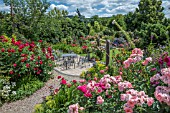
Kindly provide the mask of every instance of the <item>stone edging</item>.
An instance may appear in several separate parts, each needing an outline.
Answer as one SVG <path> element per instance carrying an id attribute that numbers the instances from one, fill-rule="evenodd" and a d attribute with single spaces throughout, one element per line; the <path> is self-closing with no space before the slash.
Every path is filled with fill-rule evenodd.
<path id="1" fill-rule="evenodd" d="M 68 74 L 62 72 L 55 68 L 54 69 L 55 71 L 63 75 L 69 76 L 80 77 L 80 75 L 76 75 Z"/>

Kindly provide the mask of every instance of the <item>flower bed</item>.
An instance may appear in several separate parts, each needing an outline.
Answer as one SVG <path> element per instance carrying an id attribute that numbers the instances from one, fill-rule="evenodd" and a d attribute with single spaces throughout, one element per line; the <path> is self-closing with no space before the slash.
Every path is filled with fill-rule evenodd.
<path id="1" fill-rule="evenodd" d="M 19 40 L 15 39 L 17 38 L 15 37 L 11 39 L 6 36 L 0 36 L 0 76 L 4 78 L 3 82 L 1 82 L 0 96 L 2 94 L 1 101 L 7 101 L 19 99 L 31 94 L 41 87 L 42 87 L 44 83 L 43 82 L 47 80 L 50 77 L 51 73 L 50 73 L 54 66 L 53 60 L 54 60 L 51 47 L 46 48 L 46 44 L 41 40 L 38 41 L 40 42 L 23 42 Z M 6 88 L 3 86 L 10 86 L 11 82 L 15 82 L 15 86 L 10 88 Z M 11 95 L 12 91 L 16 92 Z M 6 78 L 10 78 L 7 81 Z"/>
<path id="2" fill-rule="evenodd" d="M 57 78 L 60 80 L 61 86 L 59 89 L 52 90 L 51 96 L 45 98 L 44 102 L 35 106 L 35 113 L 44 112 L 50 112 L 54 113 L 58 112 L 81 113 L 97 113 L 101 112 L 106 113 L 112 113 L 110 112 L 120 113 L 124 112 L 129 113 L 135 112 L 140 113 L 145 113 L 149 112 L 154 113 L 156 112 L 167 113 L 170 111 L 169 107 L 170 99 L 170 73 L 170 68 L 168 64 L 170 62 L 169 57 L 167 53 L 161 56 L 159 62 L 156 60 L 149 57 L 144 58 L 142 49 L 136 48 L 131 52 L 128 59 L 127 56 L 120 56 L 125 57 L 123 61 L 119 61 L 118 65 L 113 65 L 112 69 L 114 69 L 115 74 L 111 75 L 108 74 L 110 69 L 101 64 L 97 64 L 96 67 L 92 67 L 87 73 L 82 74 L 85 79 L 78 81 L 73 80 L 72 82 L 68 83 L 65 79 L 60 76 Z M 119 60 L 115 60 L 115 64 L 116 62 Z"/>

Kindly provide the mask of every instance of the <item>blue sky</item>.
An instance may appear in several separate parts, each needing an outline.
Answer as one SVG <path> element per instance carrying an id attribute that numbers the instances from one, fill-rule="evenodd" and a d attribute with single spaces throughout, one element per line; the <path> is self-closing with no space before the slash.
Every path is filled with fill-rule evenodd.
<path id="1" fill-rule="evenodd" d="M 81 14 L 87 17 L 90 17 L 94 15 L 98 15 L 101 17 L 106 17 L 118 14 L 126 14 L 135 10 L 138 6 L 138 4 L 140 0 L 47 0 L 49 1 L 51 5 L 50 4 L 50 9 L 52 9 L 55 7 L 59 8 L 57 9 L 67 10 L 69 13 L 69 15 L 74 15 L 76 14 L 76 10 L 77 8 L 80 10 Z M 166 17 L 170 18 L 170 9 L 168 9 L 170 6 L 170 0 L 162 0 L 163 2 L 162 4 L 165 9 L 164 12 L 166 16 Z M 5 6 L 3 2 L 3 0 L 0 0 L 0 11 L 5 11 L 9 10 L 9 7 Z"/>

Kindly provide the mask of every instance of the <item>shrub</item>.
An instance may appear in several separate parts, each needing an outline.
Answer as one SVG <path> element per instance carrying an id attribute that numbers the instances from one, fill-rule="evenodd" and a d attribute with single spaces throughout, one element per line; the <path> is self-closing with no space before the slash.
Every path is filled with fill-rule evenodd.
<path id="1" fill-rule="evenodd" d="M 23 76 L 32 75 L 38 76 L 40 80 L 45 80 L 49 77 L 50 73 L 49 73 L 53 68 L 54 64 L 53 62 L 54 58 L 52 54 L 52 50 L 51 47 L 46 48 L 43 46 L 45 46 L 41 39 L 38 43 L 32 42 L 28 42 L 24 43 L 19 40 L 17 40 L 13 38 L 10 40 L 7 39 L 9 38 L 5 36 L 1 36 L 0 39 L 0 45 L 1 43 L 0 51 L 1 49 L 0 56 L 0 69 L 1 69 L 0 73 L 1 73 L 5 76 L 10 76 L 13 80 L 17 81 L 18 78 L 22 78 Z"/>

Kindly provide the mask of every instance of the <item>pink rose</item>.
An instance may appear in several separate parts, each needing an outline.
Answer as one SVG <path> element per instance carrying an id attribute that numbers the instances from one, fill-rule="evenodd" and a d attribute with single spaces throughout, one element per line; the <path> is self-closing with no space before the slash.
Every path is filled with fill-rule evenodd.
<path id="1" fill-rule="evenodd" d="M 104 70 L 100 70 L 100 73 L 103 74 L 106 72 Z"/>
<path id="2" fill-rule="evenodd" d="M 133 113 L 133 112 L 132 108 L 126 107 L 124 107 L 124 109 L 125 113 Z"/>
<path id="3" fill-rule="evenodd" d="M 142 63 L 144 66 L 148 65 L 148 61 L 146 60 L 143 62 Z"/>
<path id="4" fill-rule="evenodd" d="M 79 80 L 80 83 L 83 83 L 87 81 L 84 79 Z"/>
<path id="5" fill-rule="evenodd" d="M 78 103 L 76 104 L 70 105 L 69 108 L 69 113 L 78 113 Z"/>
<path id="6" fill-rule="evenodd" d="M 154 100 L 152 97 L 151 98 L 147 98 L 147 102 L 148 106 L 151 106 L 153 104 Z"/>
<path id="7" fill-rule="evenodd" d="M 98 96 L 97 99 L 97 104 L 102 104 L 104 101 L 104 99 L 100 96 Z"/>
<path id="8" fill-rule="evenodd" d="M 14 67 L 18 66 L 16 65 L 18 64 L 13 64 Z"/>
<path id="9" fill-rule="evenodd" d="M 66 83 L 67 85 L 67 82 L 64 78 L 61 80 L 61 84 L 65 85 Z"/>

